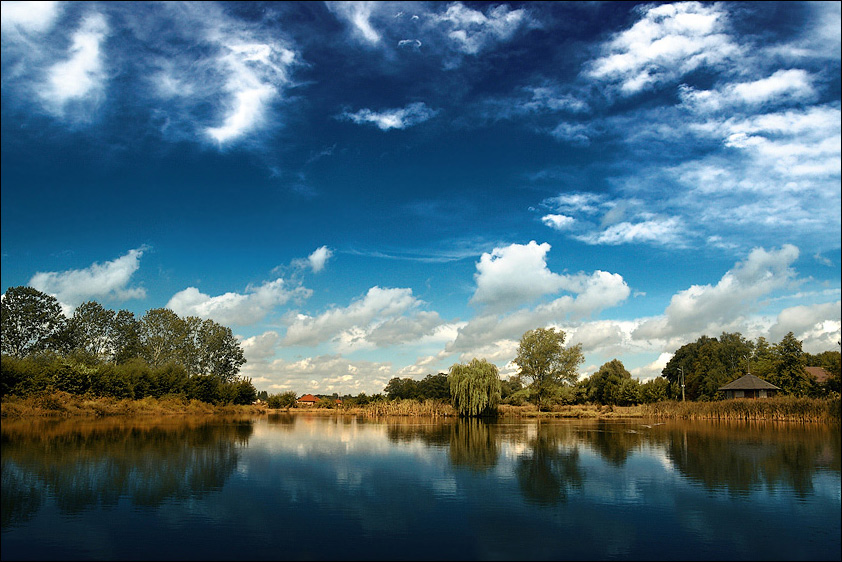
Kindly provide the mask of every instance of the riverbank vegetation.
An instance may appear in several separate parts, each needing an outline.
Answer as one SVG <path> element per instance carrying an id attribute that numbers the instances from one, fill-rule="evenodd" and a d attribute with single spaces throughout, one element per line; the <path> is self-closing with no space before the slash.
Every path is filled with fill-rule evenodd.
<path id="1" fill-rule="evenodd" d="M 250 379 L 237 376 L 245 360 L 242 348 L 230 329 L 212 321 L 193 317 L 182 318 L 168 309 L 152 309 L 138 320 L 131 312 L 107 310 L 94 300 L 83 303 L 67 319 L 56 298 L 29 287 L 11 287 L 2 295 L 2 363 L 0 367 L 0 396 L 4 403 L 14 400 L 25 410 L 38 411 L 42 404 L 66 404 L 65 412 L 73 411 L 77 402 L 53 398 L 71 396 L 100 405 L 107 411 L 128 409 L 127 401 L 165 402 L 190 404 L 195 401 L 217 406 L 254 404 L 258 394 Z M 57 405 L 44 411 L 60 411 Z"/>
<path id="2" fill-rule="evenodd" d="M 452 366 L 448 373 L 429 374 L 421 380 L 392 377 L 381 395 L 319 395 L 315 405 L 302 406 L 294 390 L 275 394 L 256 390 L 249 379 L 237 376 L 246 357 L 230 329 L 196 317 L 181 318 L 169 309 L 151 309 L 138 321 L 130 311 L 109 311 L 94 301 L 81 304 L 68 319 L 55 298 L 28 287 L 12 287 L 2 297 L 2 362 L 0 366 L 0 394 L 3 417 L 201 413 L 227 413 L 230 408 L 256 412 L 286 410 L 379 416 L 486 417 L 503 416 L 563 418 L 648 417 L 687 419 L 754 419 L 838 422 L 839 418 L 840 351 L 828 351 L 815 355 L 803 352 L 800 343 L 790 332 L 776 345 L 761 338 L 751 342 L 738 333 L 723 333 L 717 338 L 703 336 L 677 350 L 658 378 L 640 383 L 617 358 L 607 362 L 585 379 L 576 372 L 584 360 L 580 344 L 565 346 L 566 334 L 553 328 L 538 328 L 522 334 L 514 361 L 519 373 L 501 381 L 496 366 L 483 358 Z M 749 372 L 777 386 L 779 397 L 756 400 L 724 400 L 719 388 Z M 820 381 L 806 372 L 805 366 L 821 367 L 827 377 Z"/>
<path id="3" fill-rule="evenodd" d="M 148 397 L 137 399 L 106 397 L 96 397 L 89 395 L 78 395 L 56 390 L 51 390 L 25 397 L 11 396 L 5 397 L 0 405 L 0 414 L 3 419 L 36 417 L 43 418 L 81 417 L 150 416 L 201 415 L 244 415 L 263 414 L 268 411 L 265 405 L 254 405 L 214 404 L 198 400 L 174 396 L 160 398 Z"/>

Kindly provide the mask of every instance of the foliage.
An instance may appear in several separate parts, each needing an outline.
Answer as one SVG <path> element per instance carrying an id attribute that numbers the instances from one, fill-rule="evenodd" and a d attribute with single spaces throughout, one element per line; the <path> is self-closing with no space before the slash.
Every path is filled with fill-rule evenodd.
<path id="1" fill-rule="evenodd" d="M 282 393 L 268 395 L 266 399 L 267 405 L 269 408 L 276 409 L 282 409 L 280 408 L 288 409 L 295 406 L 297 401 L 297 394 L 293 391 L 287 391 Z"/>
<path id="2" fill-rule="evenodd" d="M 21 358 L 43 351 L 63 351 L 63 339 L 66 335 L 66 327 L 67 321 L 56 298 L 30 287 L 18 286 L 7 289 L 0 300 L 0 345 L 3 354 Z"/>
<path id="3" fill-rule="evenodd" d="M 258 394 L 250 379 L 238 379 L 225 383 L 212 375 L 197 375 L 190 378 L 182 364 L 168 363 L 155 369 L 139 358 L 119 365 L 109 364 L 90 365 L 83 362 L 76 362 L 57 354 L 45 353 L 24 358 L 3 355 L 0 364 L 0 394 L 4 399 L 10 396 L 25 397 L 35 396 L 43 392 L 62 391 L 74 395 L 106 398 L 142 400 L 148 398 L 180 397 L 198 400 L 213 404 L 252 404 Z"/>
<path id="4" fill-rule="evenodd" d="M 395 377 L 390 380 L 383 391 L 390 400 L 403 399 L 418 399 L 416 400 L 438 399 L 449 400 L 450 396 L 450 389 L 448 379 L 448 375 L 444 373 L 439 373 L 435 375 L 429 374 L 419 382 L 411 378 L 401 378 Z"/>
<path id="5" fill-rule="evenodd" d="M 649 404 L 666 400 L 669 398 L 669 383 L 665 378 L 661 377 L 656 378 L 640 384 L 640 399 L 642 403 Z"/>
<path id="6" fill-rule="evenodd" d="M 461 416 L 476 417 L 496 414 L 497 407 L 500 402 L 501 386 L 497 367 L 486 360 L 474 358 L 468 365 L 455 364 L 450 368 L 448 378 L 452 405 Z"/>
<path id="7" fill-rule="evenodd" d="M 681 397 L 680 378 L 683 370 L 686 399 L 708 401 L 721 398 L 720 387 L 748 373 L 756 376 L 781 388 L 783 394 L 798 396 L 827 395 L 832 389 L 812 385 L 804 370 L 809 358 L 801 350 L 801 342 L 790 332 L 777 345 L 771 345 L 762 336 L 755 342 L 748 341 L 739 333 L 723 333 L 717 338 L 702 336 L 695 342 L 683 346 L 677 350 L 662 372 L 670 387 L 669 398 Z"/>
<path id="8" fill-rule="evenodd" d="M 577 366 L 585 361 L 579 344 L 566 348 L 564 346 L 566 335 L 563 331 L 556 332 L 554 328 L 538 328 L 527 332 L 522 336 L 514 363 L 520 367 L 519 376 L 531 379 L 530 394 L 540 409 L 548 409 L 558 393 L 558 387 L 568 384 L 573 385 L 578 377 Z"/>
<path id="9" fill-rule="evenodd" d="M 804 372 L 805 360 L 803 355 L 801 342 L 796 339 L 793 333 L 789 331 L 775 348 L 776 361 L 774 374 L 770 382 L 781 388 L 784 394 L 796 396 L 806 396 L 809 392 L 809 382 Z"/>
<path id="10" fill-rule="evenodd" d="M 415 399 L 418 395 L 418 382 L 410 378 L 403 378 L 393 377 L 384 389 L 384 392 L 390 400 L 401 399 Z"/>
<path id="11" fill-rule="evenodd" d="M 598 371 L 589 377 L 587 384 L 587 391 L 589 400 L 598 404 L 613 405 L 630 405 L 639 403 L 637 381 L 632 379 L 631 375 L 625 368 L 621 361 L 615 359 L 602 365 Z"/>
<path id="12" fill-rule="evenodd" d="M 518 376 L 513 376 L 505 380 L 501 380 L 501 401 L 505 403 L 516 393 L 522 390 L 523 386 L 521 381 Z"/>

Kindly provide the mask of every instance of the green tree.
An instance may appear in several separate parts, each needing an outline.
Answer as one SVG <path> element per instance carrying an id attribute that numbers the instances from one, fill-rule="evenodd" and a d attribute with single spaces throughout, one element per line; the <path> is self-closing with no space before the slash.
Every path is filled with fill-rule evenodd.
<path id="1" fill-rule="evenodd" d="M 267 402 L 268 408 L 277 409 L 283 408 L 288 409 L 295 406 L 297 402 L 297 394 L 293 391 L 286 391 L 282 393 L 268 395 Z"/>
<path id="2" fill-rule="evenodd" d="M 435 375 L 429 374 L 423 379 L 417 383 L 418 393 L 418 399 L 423 400 L 429 399 L 440 400 L 446 400 L 450 398 L 449 382 L 446 373 L 439 373 Z"/>
<path id="3" fill-rule="evenodd" d="M 642 402 L 647 404 L 667 400 L 669 397 L 669 383 L 665 378 L 661 377 L 656 378 L 640 384 L 640 397 Z"/>
<path id="4" fill-rule="evenodd" d="M 775 368 L 776 356 L 773 347 L 765 338 L 761 336 L 756 341 L 750 362 L 751 374 L 764 380 L 770 383 L 775 377 Z"/>
<path id="5" fill-rule="evenodd" d="M 46 350 L 60 350 L 61 340 L 65 334 L 67 320 L 63 313 L 57 298 L 30 287 L 9 287 L 0 300 L 0 346 L 2 353 L 21 358 Z"/>
<path id="6" fill-rule="evenodd" d="M 242 347 L 230 328 L 220 325 L 209 319 L 202 322 L 198 330 L 197 338 L 198 358 L 198 364 L 199 372 L 215 376 L 224 382 L 230 382 L 234 380 L 239 372 L 240 368 L 246 361 Z"/>
<path id="7" fill-rule="evenodd" d="M 413 399 L 418 397 L 418 382 L 410 378 L 402 378 L 394 377 L 389 381 L 384 389 L 384 391 L 390 400 L 401 399 Z"/>
<path id="8" fill-rule="evenodd" d="M 589 377 L 587 382 L 588 392 L 588 398 L 593 402 L 606 405 L 628 405 L 629 402 L 633 403 L 636 398 L 634 389 L 628 386 L 628 383 L 638 384 L 633 379 L 620 360 L 615 359 L 602 365 L 598 371 Z"/>
<path id="9" fill-rule="evenodd" d="M 802 342 L 796 339 L 793 332 L 788 332 L 774 348 L 776 356 L 775 369 L 773 384 L 781 388 L 783 393 L 798 396 L 807 396 L 809 389 L 809 382 L 804 372 L 805 360 L 802 349 Z"/>
<path id="10" fill-rule="evenodd" d="M 504 403 L 510 397 L 522 389 L 523 387 L 521 380 L 516 376 L 512 376 L 505 380 L 501 380 L 501 399 Z"/>
<path id="11" fill-rule="evenodd" d="M 501 390 L 501 384 L 497 367 L 486 360 L 474 358 L 469 364 L 455 364 L 450 368 L 448 377 L 452 405 L 461 416 L 472 417 L 494 415 L 500 402 Z"/>
<path id="12" fill-rule="evenodd" d="M 577 368 L 584 360 L 580 344 L 565 348 L 564 344 L 566 335 L 563 331 L 556 332 L 554 328 L 538 328 L 527 332 L 522 336 L 514 363 L 520 367 L 519 376 L 531 379 L 530 393 L 539 409 L 548 409 L 561 386 L 575 383 L 578 377 Z"/>
<path id="13" fill-rule="evenodd" d="M 109 361 L 114 358 L 115 344 L 115 321 L 116 313 L 112 310 L 107 309 L 97 302 L 92 300 L 84 303 L 75 309 L 68 323 L 73 348 L 80 350 L 94 357 L 101 362 Z"/>
<path id="14" fill-rule="evenodd" d="M 180 351 L 184 348 L 187 335 L 187 327 L 184 321 L 173 311 L 165 308 L 150 309 L 142 318 L 140 322 L 139 338 L 141 346 L 142 356 L 150 366 L 155 367 L 161 366 L 171 361 L 176 361 L 183 364 Z"/>
<path id="15" fill-rule="evenodd" d="M 140 324 L 132 312 L 125 310 L 119 310 L 115 315 L 113 325 L 113 361 L 118 364 L 122 364 L 132 360 L 143 356 L 143 352 L 140 337 Z"/>

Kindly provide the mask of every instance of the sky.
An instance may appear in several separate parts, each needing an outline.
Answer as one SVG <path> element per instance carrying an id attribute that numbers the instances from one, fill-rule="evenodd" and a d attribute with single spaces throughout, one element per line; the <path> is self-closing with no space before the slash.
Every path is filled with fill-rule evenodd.
<path id="1" fill-rule="evenodd" d="M 791 331 L 809 353 L 840 349 L 840 277 L 840 2 L 488 2 L 3 2 L 2 7 L 2 289 L 25 285 L 57 297 L 67 315 L 86 300 L 140 316 L 160 307 L 227 325 L 241 342 L 247 361 L 240 373 L 269 393 L 375 394 L 393 377 L 421 379 L 477 357 L 495 363 L 504 378 L 514 374 L 518 341 L 530 329 L 548 326 L 564 331 L 567 345 L 582 345 L 584 378 L 615 357 L 641 382 L 658 376 L 676 349 L 701 337 L 735 332 L 776 343 Z"/>

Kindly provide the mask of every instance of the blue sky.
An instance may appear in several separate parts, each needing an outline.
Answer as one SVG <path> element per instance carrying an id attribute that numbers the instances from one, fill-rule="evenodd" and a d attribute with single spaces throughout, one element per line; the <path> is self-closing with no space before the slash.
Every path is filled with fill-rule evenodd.
<path id="1" fill-rule="evenodd" d="M 507 377 L 522 333 L 535 327 L 556 326 L 584 348 L 583 376 L 616 357 L 641 381 L 658 375 L 675 349 L 700 337 L 735 331 L 777 342 L 791 330 L 810 353 L 840 348 L 840 6 L 839 2 L 641 3 L 280 2 L 276 3 L 2 2 L 2 290 L 25 284 L 56 296 L 68 313 L 87 299 L 138 315 L 157 307 L 221 322 L 240 338 L 248 361 L 242 371 L 262 391 L 380 393 L 392 376 L 422 378 L 478 356 L 494 362 Z"/>

